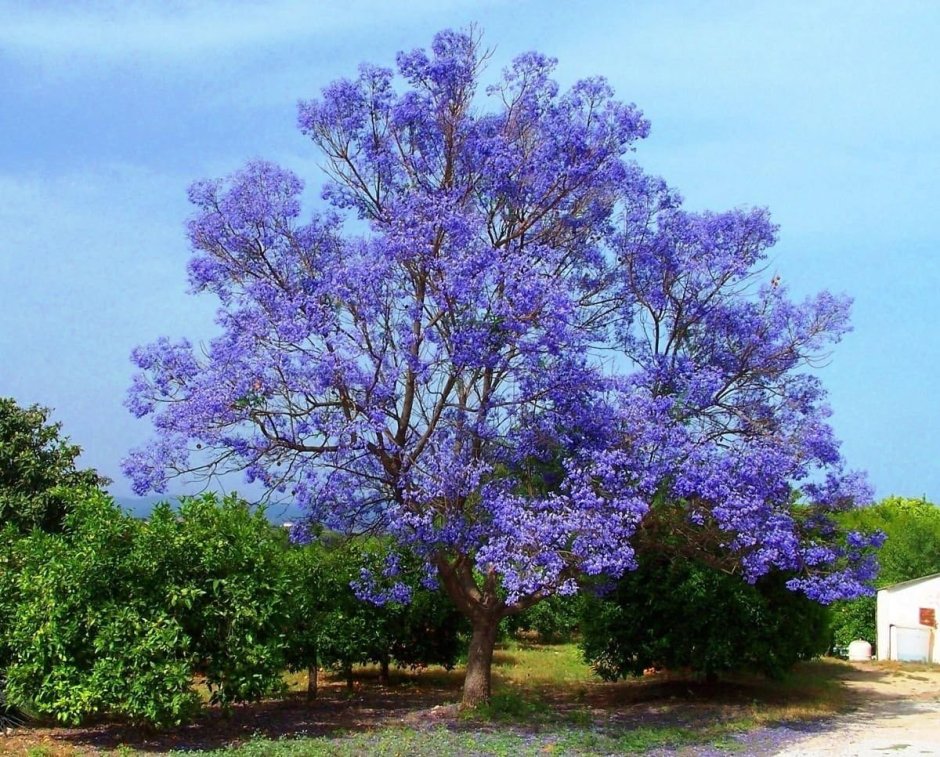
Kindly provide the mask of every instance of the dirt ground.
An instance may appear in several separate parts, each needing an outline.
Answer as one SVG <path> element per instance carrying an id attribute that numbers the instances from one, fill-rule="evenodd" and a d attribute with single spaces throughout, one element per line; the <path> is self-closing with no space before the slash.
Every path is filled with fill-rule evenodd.
<path id="1" fill-rule="evenodd" d="M 780 757 L 809 757 L 817 755 L 863 756 L 893 754 L 909 754 L 940 755 L 940 666 L 902 666 L 895 663 L 855 663 L 852 672 L 846 676 L 845 683 L 852 693 L 852 699 L 857 708 L 852 712 L 829 721 L 819 732 L 802 738 L 776 753 Z"/>
<path id="2" fill-rule="evenodd" d="M 373 728 L 382 724 L 407 723 L 414 713 L 425 713 L 453 696 L 449 687 L 436 691 L 423 687 L 420 691 L 382 690 L 375 687 L 357 691 L 350 697 L 341 685 L 321 686 L 320 698 L 310 703 L 299 693 L 282 699 L 235 707 L 226 717 L 214 707 L 193 723 L 161 732 L 107 722 L 75 728 L 30 726 L 14 730 L 6 736 L 0 735 L 0 755 L 24 755 L 41 750 L 43 757 L 108 753 L 125 746 L 145 754 L 158 754 L 176 750 L 207 749 L 221 748 L 254 736 L 277 738 L 286 734 L 294 736 L 315 736 L 350 730 Z"/>
<path id="3" fill-rule="evenodd" d="M 159 754 L 178 749 L 211 749 L 246 740 L 252 736 L 314 736 L 397 725 L 424 727 L 437 723 L 452 728 L 474 727 L 458 721 L 453 703 L 459 676 L 455 673 L 417 686 L 399 685 L 387 690 L 369 681 L 350 695 L 340 683 L 329 683 L 321 688 L 321 698 L 310 704 L 300 695 L 236 708 L 228 717 L 213 709 L 193 724 L 161 733 L 110 723 L 74 728 L 25 727 L 0 736 L 0 754 L 52 756 L 108 753 L 124 746 L 145 754 Z M 838 666 L 838 676 L 849 690 L 852 712 L 827 719 L 762 727 L 740 736 L 733 750 L 738 755 L 809 757 L 817 755 L 881 755 L 892 753 L 940 755 L 940 667 L 870 663 Z M 648 682 L 641 686 L 601 684 L 587 687 L 576 704 L 624 728 L 709 722 L 736 715 L 750 700 L 749 690 L 690 688 L 683 684 Z M 713 747 L 695 747 L 655 751 L 659 754 L 709 755 L 726 753 Z M 560 700 L 553 707 L 563 711 L 574 704 Z M 781 692 L 781 704 L 792 696 Z"/>

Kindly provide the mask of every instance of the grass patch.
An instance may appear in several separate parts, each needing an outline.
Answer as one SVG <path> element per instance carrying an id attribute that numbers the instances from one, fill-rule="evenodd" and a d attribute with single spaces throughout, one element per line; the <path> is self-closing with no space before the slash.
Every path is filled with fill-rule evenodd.
<path id="1" fill-rule="evenodd" d="M 909 675 L 913 673 L 937 673 L 940 669 L 940 664 L 934 663 L 902 662 L 891 660 L 884 660 L 882 661 L 874 661 L 867 664 L 871 669 L 895 675 Z"/>
<path id="2" fill-rule="evenodd" d="M 516 734 L 488 733 L 460 733 L 441 727 L 428 730 L 409 728 L 388 728 L 336 737 L 324 737 L 274 740 L 266 739 L 253 739 L 241 745 L 224 750 L 224 754 L 234 757 L 292 757 L 329 755 L 333 757 L 358 757 L 365 754 L 393 757 L 411 755 L 417 756 L 472 752 L 509 756 L 518 752 L 524 745 L 522 738 Z M 221 752 L 185 752 L 185 755 L 216 754 Z"/>
<path id="3" fill-rule="evenodd" d="M 691 731 L 686 728 L 677 726 L 643 727 L 635 728 L 619 733 L 608 733 L 591 730 L 577 730 L 569 732 L 551 744 L 560 754 L 579 754 L 583 755 L 645 753 L 654 749 L 669 748 L 697 745 L 706 745 L 731 751 L 735 750 L 737 743 L 731 739 L 732 735 L 745 731 L 744 722 L 740 723 L 733 722 L 711 727 L 701 731 Z"/>
<path id="4" fill-rule="evenodd" d="M 351 757 L 366 754 L 393 757 L 412 755 L 419 757 L 446 754 L 470 754 L 516 757 L 555 754 L 598 755 L 644 753 L 657 748 L 674 748 L 699 744 L 706 744 L 731 751 L 737 746 L 731 737 L 747 729 L 747 721 L 722 724 L 694 732 L 675 726 L 636 728 L 619 733 L 610 733 L 589 729 L 549 729 L 534 733 L 510 729 L 466 731 L 439 727 L 428 729 L 400 728 L 393 727 L 335 737 L 284 739 L 254 739 L 223 751 L 172 753 L 191 755 L 225 754 L 234 757 L 293 757 L 310 756 Z"/>
<path id="5" fill-rule="evenodd" d="M 833 716 L 850 708 L 849 693 L 842 681 L 853 669 L 848 663 L 831 659 L 803 663 L 797 666 L 790 676 L 780 681 L 772 681 L 764 679 L 752 679 L 753 717 L 757 725 L 771 725 L 783 722 L 813 720 Z"/>
<path id="6" fill-rule="evenodd" d="M 596 682 L 592 669 L 584 661 L 579 648 L 574 644 L 547 645 L 524 642 L 511 641 L 501 647 L 494 659 L 493 672 L 495 683 L 527 687 L 557 687 L 579 686 Z"/>
<path id="7" fill-rule="evenodd" d="M 490 701 L 471 709 L 461 710 L 459 714 L 460 719 L 467 721 L 475 720 L 496 721 L 519 721 L 530 723 L 543 721 L 551 713 L 548 705 L 542 700 L 532 697 L 527 697 L 515 691 L 502 691 L 493 694 Z"/>
<path id="8" fill-rule="evenodd" d="M 460 713 L 453 723 L 427 728 L 386 727 L 366 732 L 283 741 L 257 740 L 229 751 L 239 757 L 263 755 L 426 755 L 457 753 L 512 755 L 643 753 L 654 749 L 706 745 L 732 752 L 741 748 L 735 737 L 757 727 L 830 716 L 846 708 L 846 697 L 840 678 L 852 668 L 838 661 L 819 661 L 800 665 L 789 678 L 777 682 L 753 676 L 731 676 L 716 685 L 707 685 L 693 676 L 671 673 L 611 684 L 598 681 L 574 644 L 548 645 L 511 641 L 496 652 L 493 671 L 494 695 L 489 703 Z M 398 671 L 394 681 L 405 688 L 428 686 L 449 687 L 457 699 L 462 672 L 431 669 L 421 672 Z M 357 677 L 368 684 L 376 673 L 369 668 L 357 670 Z"/>

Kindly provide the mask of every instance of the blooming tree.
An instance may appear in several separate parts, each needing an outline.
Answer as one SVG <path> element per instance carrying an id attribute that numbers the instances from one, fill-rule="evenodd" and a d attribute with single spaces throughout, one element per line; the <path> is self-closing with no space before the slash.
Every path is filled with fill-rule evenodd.
<path id="1" fill-rule="evenodd" d="M 550 76 L 556 62 L 535 52 L 518 57 L 486 94 L 476 91 L 485 56 L 473 34 L 446 31 L 436 35 L 431 49 L 398 54 L 396 71 L 363 64 L 356 79 L 336 81 L 299 108 L 299 127 L 320 150 L 329 179 L 322 193 L 330 209 L 302 218 L 300 179 L 271 163 L 254 162 L 225 180 L 196 182 L 189 191 L 197 212 L 189 223 L 191 288 L 218 296 L 220 335 L 201 350 L 164 339 L 133 352 L 140 370 L 129 393 L 132 412 L 153 417 L 157 438 L 124 464 L 138 491 L 161 491 L 174 471 L 243 469 L 248 479 L 296 498 L 319 524 L 388 532 L 417 552 L 473 626 L 463 701 L 469 705 L 489 697 L 491 659 L 498 621 L 552 594 L 575 592 L 580 574 L 618 575 L 634 566 L 634 540 L 666 502 L 679 531 L 709 533 L 752 581 L 773 567 L 793 571 L 792 586 L 824 602 L 864 592 L 866 541 L 837 534 L 826 516 L 865 492 L 863 480 L 844 472 L 819 381 L 805 369 L 847 331 L 848 301 L 825 293 L 799 304 L 760 269 L 776 230 L 763 209 L 698 214 L 685 211 L 676 192 L 638 167 L 629 156 L 650 126 L 635 107 L 617 102 L 603 78 L 582 80 L 563 93 Z M 393 564 L 374 580 L 376 594 L 396 596 Z M 356 589 L 369 594 L 369 576 Z"/>

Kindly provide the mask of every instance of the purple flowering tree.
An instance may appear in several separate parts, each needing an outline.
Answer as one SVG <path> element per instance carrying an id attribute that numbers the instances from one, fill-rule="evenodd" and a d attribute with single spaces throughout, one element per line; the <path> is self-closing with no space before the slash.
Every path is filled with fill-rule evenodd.
<path id="1" fill-rule="evenodd" d="M 133 353 L 138 366 L 128 403 L 137 416 L 152 415 L 157 437 L 124 463 L 137 491 L 163 490 L 170 475 L 198 469 L 212 474 L 235 470 L 307 506 L 311 520 L 334 528 L 388 532 L 418 554 L 473 626 L 463 704 L 487 700 L 498 621 L 554 593 L 575 593 L 579 575 L 618 575 L 634 566 L 634 544 L 668 504 L 673 529 L 706 535 L 752 580 L 775 567 L 793 572 L 791 587 L 823 601 L 858 595 L 870 570 L 867 540 L 835 531 L 828 516 L 866 494 L 861 478 L 844 473 L 819 382 L 808 370 L 847 330 L 848 301 L 825 293 L 799 304 L 760 269 L 776 231 L 764 210 L 696 214 L 683 210 L 679 195 L 631 161 L 633 146 L 650 128 L 636 107 L 617 102 L 603 78 L 583 80 L 564 93 L 550 77 L 555 61 L 533 52 L 519 57 L 485 93 L 477 89 L 485 56 L 472 33 L 442 32 L 429 50 L 399 54 L 396 71 L 364 64 L 355 79 L 337 81 L 299 108 L 299 128 L 319 148 L 329 180 L 321 193 L 331 209 L 303 217 L 300 179 L 276 165 L 255 161 L 225 180 L 196 182 L 189 192 L 197 211 L 189 224 L 191 288 L 218 296 L 220 335 L 202 349 L 162 339 Z M 356 584 L 362 595 L 397 596 L 393 566 Z"/>

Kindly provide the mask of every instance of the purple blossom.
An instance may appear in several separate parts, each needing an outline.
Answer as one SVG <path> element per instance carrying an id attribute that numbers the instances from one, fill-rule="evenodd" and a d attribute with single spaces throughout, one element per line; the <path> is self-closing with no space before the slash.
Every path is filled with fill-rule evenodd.
<path id="1" fill-rule="evenodd" d="M 861 594 L 871 576 L 873 542 L 838 534 L 829 516 L 870 496 L 862 476 L 845 472 L 822 386 L 811 370 L 848 329 L 849 299 L 824 293 L 798 304 L 761 269 L 778 232 L 765 209 L 693 214 L 663 180 L 644 174 L 630 156 L 650 127 L 636 106 L 618 103 L 603 78 L 580 81 L 564 92 L 552 78 L 555 61 L 533 52 L 519 57 L 482 99 L 476 95 L 482 59 L 471 35 L 442 31 L 430 49 L 399 54 L 397 71 L 368 65 L 299 106 L 299 128 L 318 147 L 330 178 L 321 194 L 331 207 L 304 220 L 297 176 L 259 160 L 223 180 L 196 182 L 189 191 L 196 212 L 189 224 L 191 289 L 217 295 L 219 335 L 198 355 L 188 343 L 162 339 L 132 355 L 139 368 L 126 402 L 134 415 L 152 417 L 157 441 L 131 454 L 124 467 L 138 491 L 163 489 L 168 475 L 196 468 L 238 471 L 272 489 L 291 492 L 318 524 L 347 531 L 384 530 L 427 561 L 429 582 L 438 578 L 461 607 L 495 607 L 501 613 L 556 592 L 573 593 L 581 573 L 615 576 L 635 566 L 634 537 L 658 500 L 683 503 L 691 528 L 715 528 L 752 581 L 775 567 L 797 572 L 792 585 L 823 601 Z M 356 581 L 357 593 L 376 601 L 407 601 L 391 564 Z M 343 224 L 352 216 L 367 222 L 357 237 Z"/>

